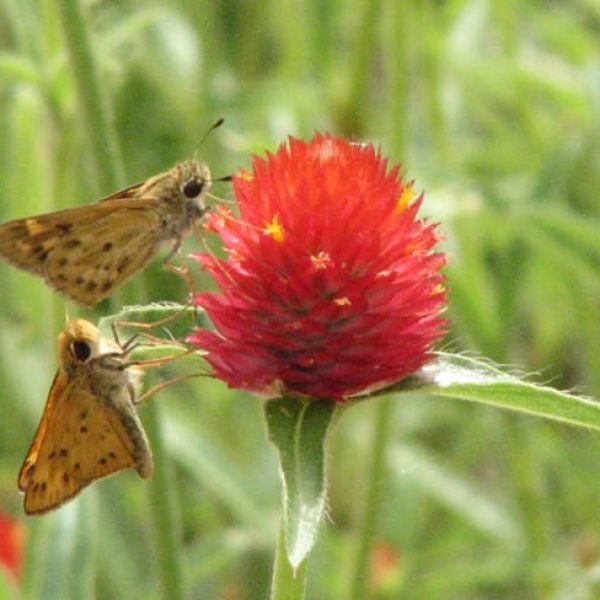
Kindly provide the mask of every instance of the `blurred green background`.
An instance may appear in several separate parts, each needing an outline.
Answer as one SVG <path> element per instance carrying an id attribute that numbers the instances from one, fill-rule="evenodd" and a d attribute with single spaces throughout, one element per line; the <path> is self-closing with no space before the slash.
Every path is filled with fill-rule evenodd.
<path id="1" fill-rule="evenodd" d="M 488 357 L 535 380 L 600 398 L 600 53 L 600 3 L 596 0 L 369 0 L 84 1 L 83 5 L 103 90 L 111 111 L 128 183 L 144 179 L 197 152 L 219 177 L 249 163 L 249 155 L 275 149 L 289 134 L 306 137 L 320 129 L 375 143 L 426 193 L 425 213 L 442 224 L 451 263 L 447 269 L 452 327 L 444 348 Z M 379 482 L 382 506 L 372 560 L 371 597 L 377 599 L 600 598 L 600 438 L 596 434 L 495 410 L 414 394 L 395 401 L 385 477 Z M 0 264 L 0 510 L 26 523 L 26 562 L 19 584 L 0 583 L 0 598 L 160 598 L 160 543 L 153 487 L 130 472 L 93 485 L 74 502 L 46 518 L 25 519 L 16 487 L 17 474 L 33 435 L 55 370 L 55 339 L 64 322 L 65 305 L 39 280 Z M 260 400 L 205 379 L 171 388 L 150 400 L 158 407 L 171 474 L 172 501 L 179 521 L 177 561 L 182 568 L 187 598 L 266 599 L 279 513 L 280 490 L 274 452 L 266 440 Z M 91 202 L 107 192 L 90 156 L 90 136 L 82 119 L 57 0 L 0 0 L 0 220 Z M 329 456 L 329 516 L 309 565 L 308 599 L 347 598 L 373 434 L 374 400 L 348 410 L 335 429 Z M 118 295 L 118 303 L 186 299 L 186 289 L 157 263 Z M 105 302 L 94 312 L 67 308 L 94 320 L 116 307 Z M 221 115 L 227 123 L 200 144 L 204 131 Z M 218 184 L 214 193 L 228 198 L 228 184 Z"/>

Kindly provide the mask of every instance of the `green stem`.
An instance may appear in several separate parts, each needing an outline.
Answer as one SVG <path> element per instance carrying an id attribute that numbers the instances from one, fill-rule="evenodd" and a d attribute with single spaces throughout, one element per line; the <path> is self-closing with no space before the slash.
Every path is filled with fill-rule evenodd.
<path id="1" fill-rule="evenodd" d="M 376 407 L 371 453 L 368 468 L 367 495 L 363 509 L 363 520 L 361 525 L 352 577 L 349 599 L 354 600 L 363 600 L 368 597 L 368 583 L 370 560 L 372 545 L 377 532 L 377 527 L 381 505 L 381 482 L 384 478 L 384 473 L 386 468 L 385 453 L 389 437 L 393 411 L 392 397 L 385 397 L 375 403 Z"/>
<path id="2" fill-rule="evenodd" d="M 15 103 L 14 113 L 11 119 L 14 135 L 8 138 L 15 158 L 14 164 L 20 165 L 24 172 L 36 173 L 38 177 L 30 177 L 26 189 L 19 185 L 21 194 L 33 201 L 34 206 L 24 209 L 39 212 L 50 212 L 57 209 L 53 194 L 48 191 L 47 178 L 54 171 L 40 166 L 40 152 L 48 153 L 48 148 L 43 146 L 48 137 L 47 132 L 40 134 L 43 118 L 41 113 L 31 114 L 38 106 L 38 102 L 28 97 L 28 100 Z M 53 537 L 51 516 L 46 518 L 28 518 L 23 573 L 21 584 L 23 598 L 42 598 L 42 588 L 48 569 L 49 560 L 48 549 Z M 13 24 L 22 56 L 28 56 L 37 67 L 40 81 L 44 79 L 42 50 L 43 46 L 43 32 L 38 8 L 32 3 L 15 0 L 6 4 L 6 9 L 14 13 Z M 52 363 L 55 358 L 55 340 L 60 328 L 54 327 L 57 322 L 54 318 L 58 304 L 63 306 L 62 323 L 64 327 L 64 303 L 53 295 L 49 304 L 46 296 L 40 299 L 41 305 L 34 301 L 26 312 L 32 323 L 36 322 L 42 344 Z M 7 196 L 23 204 L 21 197 L 14 189 Z M 36 204 L 35 198 L 43 199 L 43 204 Z M 36 181 L 44 182 L 40 186 Z M 29 290 L 29 283 L 24 284 Z M 91 541 L 90 546 L 96 545 Z"/>
<path id="3" fill-rule="evenodd" d="M 41 519 L 35 519 L 28 522 L 27 535 L 27 542 L 25 545 L 25 551 L 23 575 L 21 585 L 24 598 L 31 598 L 40 597 L 40 593 L 41 583 L 46 563 L 49 534 L 49 521 Z"/>
<path id="4" fill-rule="evenodd" d="M 93 55 L 92 46 L 79 0 L 60 0 L 60 14 L 64 32 L 66 45 L 78 92 L 78 95 L 86 132 L 91 144 L 97 176 L 97 181 L 101 190 L 113 191 L 124 184 L 124 172 L 115 134 L 110 126 L 109 111 L 105 98 L 104 89 L 100 83 L 97 66 Z"/>
<path id="5" fill-rule="evenodd" d="M 89 36 L 79 0 L 60 0 L 59 8 L 69 56 L 75 79 L 79 99 L 90 143 L 99 186 L 103 192 L 109 192 L 122 186 L 125 180 L 123 167 L 116 136 L 110 125 L 109 111 L 100 82 Z M 149 402 L 147 412 L 147 426 L 154 446 L 155 462 L 155 473 L 150 485 L 150 499 L 159 559 L 159 574 L 164 590 L 164 597 L 176 600 L 184 597 L 181 568 L 182 562 L 179 555 L 178 519 L 174 509 L 173 488 L 159 417 L 158 406 Z"/>
<path id="6" fill-rule="evenodd" d="M 306 568 L 307 560 L 305 559 L 294 572 L 288 560 L 285 539 L 285 525 L 282 517 L 280 525 L 274 563 L 272 586 L 271 595 L 271 600 L 301 600 L 305 598 L 306 580 Z"/>
<path id="7" fill-rule="evenodd" d="M 534 436 L 532 431 L 522 427 L 513 415 L 503 415 L 505 424 L 506 454 L 513 483 L 512 487 L 518 499 L 519 509 L 527 543 L 522 564 L 536 565 L 541 563 L 547 549 L 551 546 L 553 522 L 548 509 L 549 504 L 548 491 L 544 475 L 545 468 L 543 453 L 539 450 L 538 436 Z M 522 584 L 526 597 L 538 598 L 547 597 L 550 593 L 547 580 L 543 577 L 538 569 L 524 569 L 525 579 Z"/>
<path id="8" fill-rule="evenodd" d="M 85 129 L 89 139 L 99 188 L 104 195 L 125 186 L 124 166 L 116 134 L 112 127 L 109 106 L 105 96 L 104 88 L 101 84 L 89 34 L 79 0 L 60 0 L 60 13 L 68 52 L 77 88 L 79 103 L 81 108 Z M 133 292 L 133 298 L 119 290 L 113 301 L 113 308 L 120 303 L 114 300 L 142 303 L 146 296 L 144 286 L 139 281 L 128 286 L 128 290 Z"/>
<path id="9" fill-rule="evenodd" d="M 356 50 L 351 63 L 351 71 L 347 88 L 347 96 L 345 104 L 340 112 L 342 122 L 340 124 L 341 129 L 344 134 L 361 136 L 365 132 L 366 118 L 366 111 L 369 106 L 369 94 L 372 88 L 371 82 L 373 75 L 375 53 L 374 49 L 377 45 L 378 24 L 381 14 L 381 0 L 368 0 L 363 5 L 364 12 L 358 20 L 359 26 L 354 37 L 354 46 Z"/>
<path id="10" fill-rule="evenodd" d="M 419 12 L 419 35 L 423 38 L 422 47 L 422 73 L 421 77 L 423 86 L 422 92 L 429 129 L 431 133 L 433 149 L 441 160 L 454 158 L 448 141 L 442 94 L 442 60 L 443 54 L 442 40 L 438 25 L 440 8 L 433 0 L 423 0 L 415 4 Z"/>
<path id="11" fill-rule="evenodd" d="M 153 445 L 154 465 L 154 473 L 150 483 L 150 499 L 152 516 L 154 524 L 155 540 L 159 563 L 159 576 L 161 580 L 163 590 L 162 597 L 176 600 L 184 598 L 184 590 L 182 566 L 183 562 L 179 550 L 180 532 L 179 521 L 176 515 L 173 480 L 161 425 L 160 410 L 156 402 L 148 402 L 145 408 L 145 417 L 144 422 Z"/>
<path id="12" fill-rule="evenodd" d="M 497 30 L 500 36 L 502 51 L 509 57 L 514 60 L 519 47 L 519 40 L 517 35 L 518 27 L 517 28 L 519 11 L 518 10 L 519 6 L 515 0 L 493 0 L 492 5 L 492 13 L 494 21 L 498 24 Z"/>
<path id="13" fill-rule="evenodd" d="M 399 158 L 405 162 L 410 141 L 410 129 L 412 118 L 410 107 L 409 97 L 411 86 L 411 69 L 414 65 L 417 42 L 412 34 L 418 27 L 415 16 L 414 0 L 399 2 L 389 2 L 387 8 L 387 13 L 384 17 L 385 24 L 384 53 L 390 75 L 390 83 L 388 93 L 388 113 L 382 125 L 387 133 L 388 145 L 392 155 Z"/>

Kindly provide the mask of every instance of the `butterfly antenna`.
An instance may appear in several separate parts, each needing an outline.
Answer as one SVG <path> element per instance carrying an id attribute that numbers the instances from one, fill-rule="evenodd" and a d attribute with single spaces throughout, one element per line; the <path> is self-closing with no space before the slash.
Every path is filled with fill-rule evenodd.
<path id="1" fill-rule="evenodd" d="M 231 175 L 225 175 L 227 176 L 222 176 L 218 178 L 215 179 L 211 179 L 212 184 L 213 183 L 224 182 L 229 182 L 233 180 L 233 176 Z"/>
<path id="2" fill-rule="evenodd" d="M 202 145 L 210 134 L 216 129 L 223 125 L 225 121 L 225 118 L 221 117 L 211 125 L 201 138 L 200 145 Z M 228 182 L 232 180 L 232 175 L 228 175 L 224 176 L 214 179 L 210 179 L 211 183 Z"/>
<path id="3" fill-rule="evenodd" d="M 224 122 L 226 120 L 222 117 L 221 117 L 210 126 L 206 132 L 205 132 L 200 141 L 200 145 L 202 145 L 210 133 L 221 126 Z"/>

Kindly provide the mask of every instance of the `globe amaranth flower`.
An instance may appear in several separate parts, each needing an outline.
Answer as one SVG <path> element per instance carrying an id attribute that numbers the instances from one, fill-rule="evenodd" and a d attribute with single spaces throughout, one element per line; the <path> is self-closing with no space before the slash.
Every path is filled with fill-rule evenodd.
<path id="1" fill-rule="evenodd" d="M 188 340 L 205 350 L 216 375 L 232 386 L 270 395 L 285 392 L 339 400 L 398 381 L 431 359 L 431 346 L 443 333 L 445 322 L 441 315 L 447 299 L 440 270 L 446 261 L 445 255 L 432 250 L 439 238 L 436 226 L 416 217 L 423 197 L 415 197 L 413 186 L 400 178 L 398 165 L 389 171 L 387 161 L 369 144 L 359 144 L 326 134 L 317 134 L 308 142 L 293 138 L 265 158 L 254 157 L 252 171 L 234 176 L 233 187 L 240 214 L 239 218 L 224 210 L 212 217 L 208 226 L 220 234 L 228 256 L 225 261 L 209 254 L 195 255 L 218 282 L 221 292 L 197 293 L 195 303 L 206 310 L 216 331 L 196 330 Z"/>

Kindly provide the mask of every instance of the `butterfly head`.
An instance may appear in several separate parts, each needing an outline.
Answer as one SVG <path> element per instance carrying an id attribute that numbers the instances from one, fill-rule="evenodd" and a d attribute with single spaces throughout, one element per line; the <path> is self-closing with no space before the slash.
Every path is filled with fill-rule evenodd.
<path id="1" fill-rule="evenodd" d="M 107 349 L 102 347 L 110 342 L 101 338 L 99 331 L 93 324 L 88 321 L 81 319 L 68 321 L 66 328 L 59 336 L 59 353 L 62 365 L 68 373 L 72 373 L 78 366 L 87 364 L 90 361 L 106 353 Z M 112 351 L 111 347 L 108 351 Z"/>
<path id="2" fill-rule="evenodd" d="M 175 171 L 174 178 L 179 192 L 187 205 L 193 207 L 196 211 L 203 212 L 205 209 L 204 200 L 212 184 L 208 167 L 204 162 L 196 159 L 191 159 L 178 164 L 172 169 Z"/>

